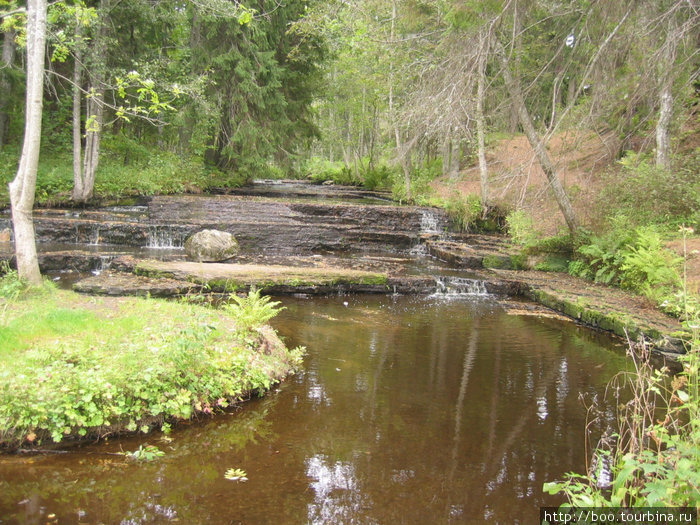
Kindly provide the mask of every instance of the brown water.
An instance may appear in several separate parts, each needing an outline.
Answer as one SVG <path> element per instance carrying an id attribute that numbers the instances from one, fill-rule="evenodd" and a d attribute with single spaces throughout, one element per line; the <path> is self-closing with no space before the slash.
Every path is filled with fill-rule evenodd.
<path id="1" fill-rule="evenodd" d="M 356 523 L 537 523 L 538 506 L 559 503 L 557 498 L 541 494 L 542 483 L 585 468 L 584 431 L 586 412 L 579 395 L 601 396 L 607 380 L 624 366 L 624 355 L 608 338 L 570 323 L 541 318 L 508 315 L 488 297 L 421 298 L 356 296 L 321 299 L 285 299 L 286 309 L 273 323 L 289 344 L 309 347 L 304 370 L 265 398 L 248 403 L 239 411 L 175 429 L 166 443 L 160 434 L 103 443 L 60 456 L 0 457 L 0 514 L 2 523 L 171 523 Z M 156 445 L 167 454 L 152 463 L 138 464 L 108 453 L 136 449 L 142 442 Z M 250 480 L 242 483 L 223 478 L 227 468 L 244 468 Z M 606 419 L 612 411 L 603 406 Z"/>

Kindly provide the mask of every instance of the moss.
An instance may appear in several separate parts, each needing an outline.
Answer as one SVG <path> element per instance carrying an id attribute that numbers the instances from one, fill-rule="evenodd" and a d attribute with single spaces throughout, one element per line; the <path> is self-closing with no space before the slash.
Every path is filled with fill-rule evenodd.
<path id="1" fill-rule="evenodd" d="M 544 261 L 537 263 L 534 267 L 535 270 L 549 272 L 559 272 L 564 273 L 568 272 L 569 261 L 566 257 L 562 256 L 552 255 L 548 255 Z"/>
<path id="2" fill-rule="evenodd" d="M 513 269 L 513 266 L 511 258 L 507 256 L 488 255 L 483 258 L 482 262 L 483 268 L 502 269 Z"/>

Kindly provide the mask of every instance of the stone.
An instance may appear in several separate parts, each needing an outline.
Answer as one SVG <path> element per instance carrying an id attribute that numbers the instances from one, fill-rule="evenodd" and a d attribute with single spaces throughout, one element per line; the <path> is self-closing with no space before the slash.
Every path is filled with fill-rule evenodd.
<path id="1" fill-rule="evenodd" d="M 9 243 L 11 240 L 11 232 L 9 228 L 4 228 L 6 229 L 0 230 L 0 243 Z"/>
<path id="2" fill-rule="evenodd" d="M 201 262 L 220 262 L 231 258 L 237 254 L 239 250 L 238 242 L 232 234 L 217 230 L 202 230 L 189 237 L 185 242 L 184 247 L 188 258 L 194 261 Z"/>

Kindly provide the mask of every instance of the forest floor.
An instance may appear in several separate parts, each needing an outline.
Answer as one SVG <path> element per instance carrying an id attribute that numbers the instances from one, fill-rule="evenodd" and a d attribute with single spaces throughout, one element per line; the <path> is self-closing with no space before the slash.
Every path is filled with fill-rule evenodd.
<path id="1" fill-rule="evenodd" d="M 533 220 L 537 232 L 543 236 L 550 236 L 566 231 L 566 224 L 555 200 L 550 191 L 547 180 L 537 161 L 533 150 L 524 135 L 518 135 L 495 141 L 488 146 L 487 161 L 490 170 L 491 196 L 493 203 L 505 209 L 523 209 Z M 624 176 L 615 165 L 619 145 L 614 134 L 600 135 L 589 132 L 568 131 L 557 135 L 550 140 L 547 148 L 581 223 L 594 231 L 599 231 L 604 215 L 594 205 L 596 198 L 607 182 L 607 176 L 613 177 Z M 668 242 L 667 246 L 681 257 L 685 257 L 685 273 L 689 291 L 697 294 L 700 290 L 700 235 L 694 234 L 685 242 L 681 239 Z M 475 165 L 461 171 L 457 177 L 441 177 L 432 182 L 432 189 L 439 196 L 447 198 L 455 194 L 480 194 L 479 167 Z"/>

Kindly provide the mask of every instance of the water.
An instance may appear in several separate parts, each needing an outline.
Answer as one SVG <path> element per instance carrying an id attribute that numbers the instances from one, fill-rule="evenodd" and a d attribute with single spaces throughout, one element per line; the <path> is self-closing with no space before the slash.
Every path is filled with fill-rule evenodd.
<path id="1" fill-rule="evenodd" d="M 309 352 L 302 371 L 265 398 L 247 403 L 238 412 L 178 427 L 167 442 L 158 434 L 87 446 L 75 452 L 56 456 L 0 457 L 0 514 L 3 523 L 47 523 L 51 513 L 62 523 L 248 523 L 383 523 L 536 523 L 538 506 L 560 503 L 558 498 L 542 494 L 542 482 L 559 479 L 565 472 L 585 470 L 584 433 L 586 414 L 579 395 L 602 397 L 607 380 L 624 366 L 624 354 L 606 337 L 565 322 L 542 318 L 507 315 L 492 298 L 475 296 L 418 298 L 400 297 L 345 296 L 309 300 L 284 298 L 286 309 L 273 323 L 290 346 L 305 344 Z M 145 442 L 159 446 L 167 455 L 151 464 L 135 464 L 110 453 L 134 449 Z M 249 481 L 240 484 L 223 478 L 227 468 L 245 469 Z M 602 405 L 602 420 L 613 419 L 612 407 Z"/>
<path id="2" fill-rule="evenodd" d="M 450 297 L 455 296 L 469 295 L 484 296 L 488 295 L 485 282 L 483 280 L 459 277 L 447 276 L 436 277 L 436 295 L 441 295 Z"/>

